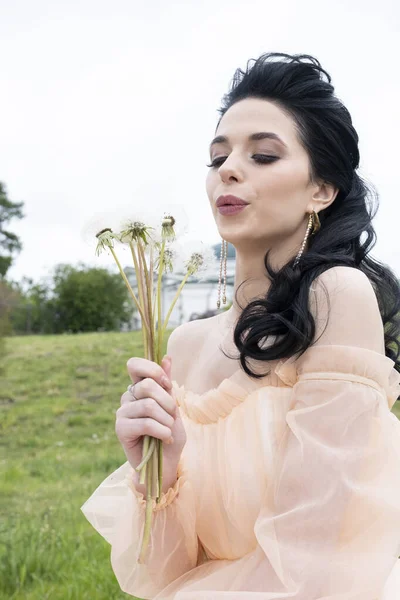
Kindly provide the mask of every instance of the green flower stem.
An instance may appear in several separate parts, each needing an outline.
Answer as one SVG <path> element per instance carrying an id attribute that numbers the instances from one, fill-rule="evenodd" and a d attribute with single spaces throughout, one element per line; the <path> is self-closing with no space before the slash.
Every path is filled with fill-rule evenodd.
<path id="1" fill-rule="evenodd" d="M 149 272 L 147 266 L 144 248 L 140 240 L 138 240 L 138 249 L 139 255 L 144 271 L 144 276 L 146 284 L 146 311 L 149 318 L 149 339 L 147 359 L 154 361 L 155 344 L 154 339 L 154 326 L 152 316 L 152 283 L 150 280 Z"/>
<path id="2" fill-rule="evenodd" d="M 159 439 L 157 439 L 155 445 L 155 449 L 152 455 L 151 459 L 153 463 L 152 470 L 152 497 L 153 497 L 157 498 L 159 494 L 158 483 L 158 451 Z"/>
<path id="3" fill-rule="evenodd" d="M 148 287 L 148 282 L 147 267 L 146 260 L 141 246 L 140 239 L 137 243 L 138 259 L 140 278 L 142 283 L 144 300 L 143 308 L 147 318 L 148 329 L 149 333 L 146 347 L 148 352 L 145 354 L 146 358 L 150 358 L 151 334 L 151 314 L 149 310 Z"/>
<path id="4" fill-rule="evenodd" d="M 149 278 L 149 270 L 147 266 L 147 262 L 145 258 L 145 250 L 144 252 L 145 247 L 141 239 L 138 239 L 138 248 L 140 248 L 142 257 L 143 267 L 145 274 L 146 277 Z"/>
<path id="5" fill-rule="evenodd" d="M 185 276 L 180 285 L 174 299 L 166 316 L 162 329 L 161 336 L 163 337 L 169 321 L 170 316 L 182 290 L 187 280 L 190 275 L 189 271 Z"/>
<path id="6" fill-rule="evenodd" d="M 158 467 L 159 491 L 158 496 L 156 501 L 157 505 L 160 502 L 162 490 L 163 482 L 163 444 L 162 440 L 159 440 L 159 444 L 158 448 L 159 452 L 158 463 Z"/>
<path id="7" fill-rule="evenodd" d="M 145 464 L 149 461 L 152 455 L 155 448 L 156 443 L 156 438 L 152 437 L 151 437 L 151 439 L 148 451 L 145 457 L 140 464 L 136 467 L 135 468 L 136 471 L 140 471 Z"/>
<path id="8" fill-rule="evenodd" d="M 154 278 L 153 274 L 154 262 L 154 247 L 152 244 L 150 247 L 150 261 L 149 278 L 151 285 L 152 294 L 151 299 L 151 306 L 155 307 L 156 290 L 154 288 L 153 282 Z M 154 321 L 154 308 L 153 309 L 153 323 Z"/>
<path id="9" fill-rule="evenodd" d="M 113 248 L 109 247 L 110 250 L 114 258 L 119 269 L 120 273 L 124 280 L 128 289 L 128 290 L 132 297 L 140 313 L 142 318 L 145 322 L 147 327 L 147 320 L 143 311 L 137 299 L 124 272 L 116 254 Z"/>
<path id="10" fill-rule="evenodd" d="M 149 277 L 151 284 L 152 293 L 151 300 L 151 304 L 153 308 L 152 313 L 152 319 L 153 325 L 155 322 L 155 311 L 157 302 L 156 299 L 157 290 L 156 286 L 153 285 L 154 277 L 153 273 L 154 265 L 154 259 L 153 261 L 154 253 L 154 247 L 152 244 L 150 247 L 150 268 Z"/>
<path id="11" fill-rule="evenodd" d="M 155 324 L 155 314 L 157 303 L 157 286 L 154 286 L 153 294 L 152 298 L 153 312 L 153 321 Z M 153 275 L 154 267 L 154 263 L 153 258 L 154 248 L 152 245 L 151 250 L 151 270 L 150 272 L 151 278 L 152 283 L 154 279 L 154 273 Z"/>
<path id="12" fill-rule="evenodd" d="M 154 325 L 155 323 L 155 315 L 157 307 L 158 301 L 157 296 L 157 292 L 158 288 L 159 287 L 155 286 L 152 303 L 153 305 L 153 311 L 152 315 Z"/>
<path id="13" fill-rule="evenodd" d="M 162 305 L 162 297 L 161 290 L 162 278 L 164 266 L 164 253 L 166 242 L 165 237 L 162 242 L 160 254 L 158 274 L 157 296 L 158 306 L 158 340 L 157 354 L 158 364 L 160 364 L 162 359 L 161 354 L 163 336 L 162 317 L 161 313 Z"/>
<path id="14" fill-rule="evenodd" d="M 138 559 L 138 563 L 145 563 L 145 556 L 149 541 L 150 537 L 153 507 L 152 504 L 152 494 L 151 496 L 152 488 L 151 484 L 152 482 L 152 471 L 153 461 L 150 461 L 147 470 L 146 493 L 146 500 L 145 521 L 142 544 L 140 551 L 140 554 Z"/>
<path id="15" fill-rule="evenodd" d="M 144 299 L 143 278 L 139 276 L 140 270 L 139 265 L 134 246 L 132 240 L 129 243 L 134 264 L 137 279 L 139 294 L 139 300 L 142 306 L 144 306 Z M 147 337 L 147 333 L 145 325 L 141 319 L 141 327 L 144 345 L 144 354 L 146 357 L 148 353 L 147 348 L 148 341 Z"/>
<path id="16" fill-rule="evenodd" d="M 150 437 L 149 435 L 145 435 L 144 437 L 143 444 L 142 456 L 142 460 L 146 457 L 148 450 L 150 441 Z M 145 463 L 141 470 L 140 474 L 139 483 L 143 485 L 145 482 L 145 478 L 147 466 L 147 463 Z"/>

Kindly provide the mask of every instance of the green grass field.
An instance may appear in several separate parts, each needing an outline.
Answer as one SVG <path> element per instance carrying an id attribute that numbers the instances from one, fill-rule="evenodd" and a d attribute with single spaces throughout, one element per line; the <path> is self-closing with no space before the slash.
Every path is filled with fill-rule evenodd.
<path id="1" fill-rule="evenodd" d="M 0 598 L 10 600 L 114 600 L 133 597 L 121 591 L 110 566 L 110 547 L 85 519 L 80 507 L 104 478 L 127 460 L 114 432 L 115 412 L 119 405 L 120 397 L 130 382 L 126 368 L 128 357 L 143 355 L 140 332 L 128 333 L 100 333 L 73 335 L 15 337 L 7 339 L 8 353 L 0 393 Z"/>
<path id="2" fill-rule="evenodd" d="M 101 333 L 35 337 L 16 337 L 7 339 L 8 355 L 0 393 L 0 600 L 114 600 L 133 597 L 121 592 L 110 565 L 110 547 L 85 519 L 80 507 L 102 480 L 125 461 L 125 455 L 114 433 L 115 411 L 119 405 L 120 397 L 130 382 L 125 365 L 130 356 L 142 356 L 141 333 Z M 400 413 L 397 402 L 394 411 L 399 418 Z"/>

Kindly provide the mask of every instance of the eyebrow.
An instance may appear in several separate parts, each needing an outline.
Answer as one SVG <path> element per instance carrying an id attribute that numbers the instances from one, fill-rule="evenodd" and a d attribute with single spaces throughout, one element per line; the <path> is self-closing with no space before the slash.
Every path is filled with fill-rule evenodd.
<path id="1" fill-rule="evenodd" d="M 248 136 L 248 141 L 257 141 L 265 139 L 272 139 L 277 141 L 283 145 L 284 147 L 288 148 L 287 144 L 276 134 L 273 132 L 257 132 Z M 218 135 L 212 141 L 209 147 L 209 151 L 214 144 L 221 143 L 229 142 L 228 136 Z"/>

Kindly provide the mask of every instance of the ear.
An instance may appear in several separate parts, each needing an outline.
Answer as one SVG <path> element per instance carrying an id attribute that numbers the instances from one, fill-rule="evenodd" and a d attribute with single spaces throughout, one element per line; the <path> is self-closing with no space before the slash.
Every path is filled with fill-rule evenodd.
<path id="1" fill-rule="evenodd" d="M 310 212 L 314 210 L 317 212 L 326 208 L 334 201 L 339 191 L 333 184 L 323 181 L 321 181 L 317 188 L 312 197 L 312 201 L 308 207 Z"/>

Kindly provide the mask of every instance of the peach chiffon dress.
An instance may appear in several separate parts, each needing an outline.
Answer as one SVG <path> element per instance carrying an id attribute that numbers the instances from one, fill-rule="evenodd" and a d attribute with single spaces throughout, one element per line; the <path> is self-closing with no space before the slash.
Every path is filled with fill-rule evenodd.
<path id="1" fill-rule="evenodd" d="M 240 369 L 216 388 L 199 395 L 173 382 L 173 393 L 179 406 L 187 433 L 187 442 L 180 460 L 177 483 L 164 494 L 159 505 L 154 504 L 153 527 L 146 564 L 137 564 L 145 518 L 145 498 L 132 486 L 132 467 L 127 462 L 104 480 L 81 508 L 91 525 L 111 544 L 111 565 L 122 590 L 138 598 L 162 600 L 400 600 L 400 422 L 391 410 L 400 393 L 400 376 L 391 359 L 375 351 L 347 345 L 320 345 L 310 347 L 303 356 L 300 367 L 294 357 L 283 361 L 266 377 L 254 381 Z"/>

